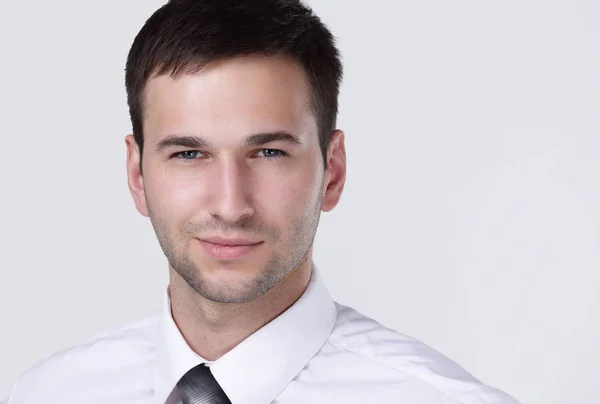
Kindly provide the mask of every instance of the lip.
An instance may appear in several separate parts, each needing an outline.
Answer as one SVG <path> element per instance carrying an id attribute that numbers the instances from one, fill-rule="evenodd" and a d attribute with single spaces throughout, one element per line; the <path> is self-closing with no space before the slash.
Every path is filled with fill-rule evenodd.
<path id="1" fill-rule="evenodd" d="M 241 238 L 232 238 L 210 237 L 212 238 L 198 239 L 206 254 L 214 258 L 227 260 L 231 260 L 241 258 L 249 254 L 257 248 L 263 242 L 256 242 Z"/>
<path id="2" fill-rule="evenodd" d="M 256 241 L 248 239 L 237 237 L 233 238 L 215 237 L 210 237 L 206 238 L 203 238 L 199 240 L 213 244 L 225 246 L 246 246 L 258 244 L 261 241 Z"/>

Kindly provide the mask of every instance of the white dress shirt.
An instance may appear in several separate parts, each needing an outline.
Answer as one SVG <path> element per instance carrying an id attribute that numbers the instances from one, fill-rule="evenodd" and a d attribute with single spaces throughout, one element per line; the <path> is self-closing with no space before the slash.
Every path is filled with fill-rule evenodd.
<path id="1" fill-rule="evenodd" d="M 134 404 L 181 404 L 176 383 L 187 371 L 201 363 L 209 363 L 213 374 L 233 404 L 405 403 L 410 404 L 517 404 L 516 400 L 507 394 L 481 383 L 456 363 L 419 341 L 386 328 L 373 320 L 332 300 L 313 264 L 313 274 L 306 290 L 299 300 L 287 310 L 216 361 L 210 363 L 199 356 L 187 344 L 172 318 L 168 291 L 162 311 L 156 315 L 99 335 L 83 343 L 57 353 L 25 372 L 14 384 L 7 404 Z"/>

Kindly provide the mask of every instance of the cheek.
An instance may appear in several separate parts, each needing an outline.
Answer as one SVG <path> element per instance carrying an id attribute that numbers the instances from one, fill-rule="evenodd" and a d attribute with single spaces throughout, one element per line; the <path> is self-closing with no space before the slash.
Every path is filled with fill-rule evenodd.
<path id="1" fill-rule="evenodd" d="M 197 181 L 192 182 L 189 178 L 176 178 L 169 176 L 167 172 L 163 172 L 159 175 L 154 175 L 152 180 L 146 188 L 147 196 L 156 214 L 170 221 L 178 221 L 180 217 L 183 220 L 193 214 L 201 203 L 203 197 L 202 190 L 206 188 L 197 185 Z"/>
<path id="2" fill-rule="evenodd" d="M 260 204 L 262 212 L 269 218 L 289 221 L 303 215 L 309 209 L 314 205 L 314 201 L 318 198 L 320 192 L 319 183 L 306 172 L 301 175 L 296 175 L 265 184 L 259 185 L 254 189 L 255 195 L 255 201 Z"/>

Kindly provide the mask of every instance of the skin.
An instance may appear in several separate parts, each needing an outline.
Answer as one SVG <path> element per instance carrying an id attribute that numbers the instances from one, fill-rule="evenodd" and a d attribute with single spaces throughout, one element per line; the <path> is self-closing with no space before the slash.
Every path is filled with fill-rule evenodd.
<path id="1" fill-rule="evenodd" d="M 245 56 L 212 63 L 194 75 L 183 75 L 176 79 L 168 75 L 149 78 L 145 92 L 143 174 L 139 170 L 140 152 L 132 135 L 126 136 L 128 185 L 138 211 L 150 219 L 169 264 L 170 293 L 173 318 L 190 347 L 202 357 L 211 361 L 217 359 L 290 307 L 305 291 L 311 276 L 312 247 L 321 211 L 328 212 L 338 204 L 345 183 L 346 157 L 343 131 L 333 131 L 327 150 L 328 167 L 325 171 L 318 139 L 317 122 L 309 103 L 310 85 L 302 66 L 282 55 L 270 56 Z M 261 243 L 246 256 L 231 260 L 217 259 L 207 254 L 198 239 L 212 236 L 248 238 Z M 298 143 L 276 140 L 260 144 L 247 144 L 248 136 L 283 131 L 294 136 Z M 157 145 L 171 135 L 202 137 L 207 145 L 173 145 L 157 151 Z"/>

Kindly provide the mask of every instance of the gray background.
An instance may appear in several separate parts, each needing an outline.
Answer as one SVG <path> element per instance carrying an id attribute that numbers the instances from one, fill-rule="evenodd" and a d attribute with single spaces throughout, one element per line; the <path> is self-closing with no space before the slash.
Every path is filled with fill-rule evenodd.
<path id="1" fill-rule="evenodd" d="M 598 172 L 600 85 L 600 3 L 591 0 L 437 1 L 381 1 L 313 0 L 308 2 L 338 37 L 346 68 L 338 126 L 347 132 L 348 183 L 339 208 L 323 216 L 316 242 L 315 260 L 334 298 L 401 332 L 419 338 L 462 364 L 482 381 L 508 391 L 526 404 L 597 403 L 596 375 L 600 374 L 599 327 L 600 227 Z M 1 74 L 0 253 L 0 397 L 6 395 L 18 375 L 43 357 L 110 327 L 150 314 L 159 308 L 167 281 L 167 265 L 148 220 L 137 214 L 126 186 L 124 137 L 130 130 L 124 87 L 124 64 L 129 45 L 145 20 L 164 1 L 37 1 L 2 1 L 0 16 Z"/>

